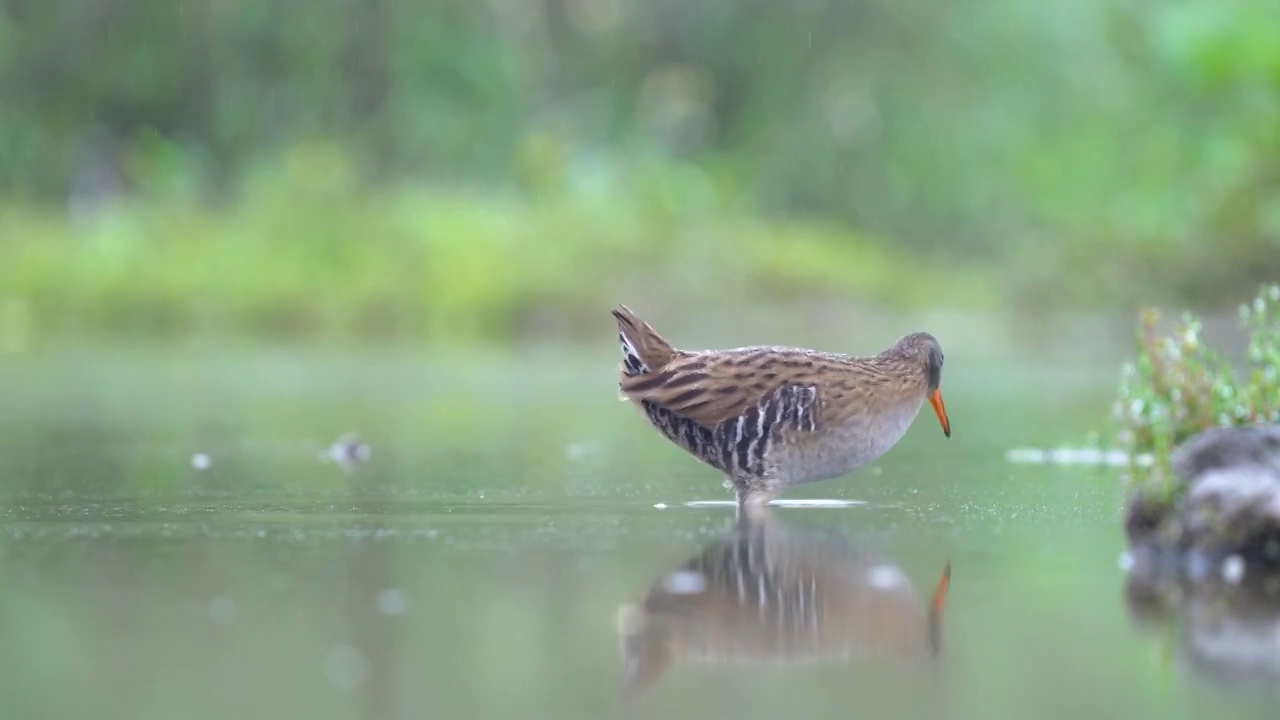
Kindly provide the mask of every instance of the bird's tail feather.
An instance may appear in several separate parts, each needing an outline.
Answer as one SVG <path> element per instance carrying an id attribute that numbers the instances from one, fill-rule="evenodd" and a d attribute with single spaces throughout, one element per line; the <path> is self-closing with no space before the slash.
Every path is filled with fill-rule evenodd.
<path id="1" fill-rule="evenodd" d="M 619 305 L 613 308 L 612 313 L 617 322 L 624 374 L 631 376 L 649 373 L 669 363 L 679 352 L 650 326 L 624 305 Z"/>

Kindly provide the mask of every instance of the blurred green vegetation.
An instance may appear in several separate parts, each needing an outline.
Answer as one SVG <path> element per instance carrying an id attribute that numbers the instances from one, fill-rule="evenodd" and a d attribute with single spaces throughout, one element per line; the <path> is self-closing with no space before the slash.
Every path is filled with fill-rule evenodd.
<path id="1" fill-rule="evenodd" d="M 4 244 L 3 288 L 20 302 L 10 304 L 10 325 L 59 324 L 120 331 L 234 330 L 273 335 L 337 332 L 376 337 L 411 335 L 438 338 L 510 337 L 547 327 L 562 334 L 599 326 L 609 306 L 638 296 L 657 296 L 664 305 L 805 298 L 826 294 L 872 300 L 892 295 L 897 306 L 922 305 L 943 288 L 978 306 L 993 307 L 997 296 L 973 274 L 956 276 L 941 260 L 923 258 L 822 222 L 770 221 L 725 207 L 698 172 L 662 166 L 639 168 L 625 180 L 627 187 L 595 197 L 573 196 L 533 200 L 519 194 L 407 185 L 373 191 L 362 189 L 353 161 L 337 145 L 313 141 L 259 167 L 236 198 L 219 207 L 171 196 L 135 201 L 76 229 L 46 212 L 20 204 L 0 207 L 0 222 L 14 234 Z M 894 279 L 908 273 L 914 282 L 902 288 Z M 0 322 L 0 336 L 21 334 Z"/>
<path id="2" fill-rule="evenodd" d="M 1154 500 L 1175 501 L 1186 488 L 1174 478 L 1169 466 L 1171 452 L 1192 436 L 1213 427 L 1234 427 L 1280 422 L 1280 285 L 1263 286 L 1252 301 L 1239 307 L 1241 323 L 1249 335 L 1244 367 L 1239 373 L 1221 352 L 1207 345 L 1201 334 L 1201 322 L 1191 313 L 1185 313 L 1167 336 L 1157 332 L 1158 313 L 1151 308 L 1143 314 L 1138 331 L 1136 359 L 1124 366 L 1114 413 L 1119 425 L 1119 442 L 1130 454 L 1129 481 L 1131 487 L 1143 487 Z M 1146 454 L 1150 461 L 1139 459 Z"/>
<path id="3" fill-rule="evenodd" d="M 8 323 L 170 330 L 211 325 L 245 329 L 501 335 L 529 326 L 530 316 L 573 319 L 621 299 L 634 286 L 670 302 L 853 298 L 893 305 L 1108 309 L 1162 301 L 1221 306 L 1234 288 L 1280 276 L 1280 5 L 1234 0 L 1083 2 L 1066 6 L 964 1 L 955 3 L 722 0 L 694 3 L 617 0 L 316 0 L 301 14 L 287 2 L 9 0 L 0 10 L 0 304 Z"/>

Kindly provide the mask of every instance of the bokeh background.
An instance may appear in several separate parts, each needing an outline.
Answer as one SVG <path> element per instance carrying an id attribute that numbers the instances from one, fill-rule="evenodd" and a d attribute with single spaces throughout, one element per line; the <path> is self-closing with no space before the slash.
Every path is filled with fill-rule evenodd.
<path id="1" fill-rule="evenodd" d="M 927 408 L 892 453 L 851 476 L 795 489 L 791 497 L 865 501 L 856 507 L 787 509 L 786 521 L 880 551 L 923 594 L 951 561 L 943 674 L 937 683 L 876 666 L 673 670 L 658 691 L 655 716 L 975 718 L 1199 717 L 1253 706 L 1198 677 L 1197 652 L 1220 659 L 1219 629 L 1265 638 L 1270 626 L 1159 618 L 1141 629 L 1124 595 L 1121 469 L 1098 464 L 1115 439 L 1111 412 L 1141 306 L 1194 309 L 1240 335 L 1235 307 L 1280 275 L 1280 2 L 1233 0 L 0 0 L 0 717 L 144 718 L 608 717 L 616 714 L 623 666 L 616 611 L 711 543 L 731 520 L 731 508 L 684 503 L 731 500 L 718 475 L 685 456 L 618 400 L 613 303 L 627 303 L 681 347 L 778 343 L 868 354 L 916 328 L 934 332 L 947 350 L 944 388 L 955 436 L 945 439 Z M 365 463 L 343 463 L 348 432 L 373 451 Z"/>
<path id="2" fill-rule="evenodd" d="M 1242 0 L 1015 2 L 676 0 L 316 0 L 308 2 L 205 0 L 5 0 L 0 10 L 0 332 L 11 349 L 60 331 L 386 337 L 487 340 L 608 333 L 607 306 L 624 301 L 655 314 L 699 308 L 850 302 L 893 309 L 936 307 L 975 312 L 1131 312 L 1146 302 L 1232 307 L 1280 272 L 1280 5 Z"/>

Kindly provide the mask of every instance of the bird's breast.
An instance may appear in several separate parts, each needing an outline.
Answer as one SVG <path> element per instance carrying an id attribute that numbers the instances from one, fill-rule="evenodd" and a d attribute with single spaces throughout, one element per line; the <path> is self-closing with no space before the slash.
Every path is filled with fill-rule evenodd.
<path id="1" fill-rule="evenodd" d="M 885 453 L 903 437 L 917 415 L 924 399 L 917 399 L 873 409 L 858 409 L 835 412 L 830 411 L 817 432 L 807 437 L 798 433 L 792 436 L 792 441 L 781 443 L 774 465 L 776 474 L 791 483 L 819 480 L 842 475 L 870 462 Z"/>

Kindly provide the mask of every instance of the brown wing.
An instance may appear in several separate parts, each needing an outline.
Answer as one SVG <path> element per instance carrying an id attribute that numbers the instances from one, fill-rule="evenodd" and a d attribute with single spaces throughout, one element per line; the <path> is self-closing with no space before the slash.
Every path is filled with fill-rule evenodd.
<path id="1" fill-rule="evenodd" d="M 800 427 L 812 430 L 816 427 L 815 412 L 818 396 L 817 386 L 812 379 L 785 367 L 775 367 L 766 356 L 746 353 L 700 353 L 677 358 L 654 372 L 623 378 L 620 386 L 623 393 L 634 400 L 646 400 L 669 411 L 708 427 L 714 427 L 727 420 L 737 418 L 750 408 L 772 400 L 779 402 L 779 413 Z"/>

